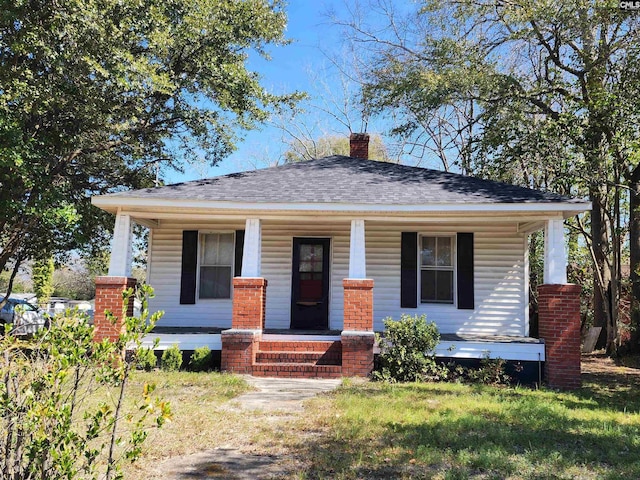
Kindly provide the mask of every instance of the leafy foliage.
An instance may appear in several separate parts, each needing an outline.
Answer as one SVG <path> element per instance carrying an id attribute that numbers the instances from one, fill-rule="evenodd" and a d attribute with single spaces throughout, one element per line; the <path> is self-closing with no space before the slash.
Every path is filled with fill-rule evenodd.
<path id="1" fill-rule="evenodd" d="M 175 344 L 165 350 L 164 351 L 161 357 L 161 366 L 163 370 L 170 371 L 178 371 L 182 365 L 183 360 L 182 353 L 179 348 L 177 344 Z"/>
<path id="2" fill-rule="evenodd" d="M 212 354 L 210 348 L 206 346 L 195 349 L 189 360 L 189 369 L 196 372 L 209 370 L 211 368 L 212 358 Z"/>
<path id="3" fill-rule="evenodd" d="M 55 268 L 53 258 L 50 257 L 45 259 L 35 261 L 32 268 L 32 280 L 36 296 L 40 305 L 44 305 L 48 303 L 54 291 L 53 276 Z"/>
<path id="4" fill-rule="evenodd" d="M 251 128 L 265 119 L 273 108 L 293 101 L 298 96 L 274 96 L 261 87 L 259 75 L 247 69 L 249 53 L 268 58 L 267 46 L 287 44 L 283 34 L 287 20 L 280 0 L 215 1 L 195 0 L 50 1 L 1 0 L 0 5 L 0 191 L 0 271 L 46 252 L 57 253 L 79 248 L 103 247 L 112 224 L 111 217 L 91 206 L 90 196 L 129 187 L 137 188 L 151 185 L 157 172 L 184 168 L 184 161 L 216 163 L 233 150 L 239 129 Z"/>
<path id="5" fill-rule="evenodd" d="M 153 370 L 157 365 L 157 358 L 154 352 L 154 348 L 138 348 L 134 353 L 135 357 L 135 361 L 137 368 L 147 371 Z"/>
<path id="6" fill-rule="evenodd" d="M 396 321 L 391 318 L 384 319 L 385 330 L 383 334 L 377 338 L 381 351 L 379 358 L 380 369 L 374 373 L 374 379 L 403 382 L 422 380 L 429 374 L 437 370 L 434 352 L 440 338 L 437 326 L 432 322 L 427 323 L 425 315 L 417 316 L 402 314 L 400 320 Z"/>
<path id="7" fill-rule="evenodd" d="M 341 22 L 360 49 L 362 63 L 370 66 L 362 97 L 375 113 L 395 116 L 394 133 L 409 140 L 408 145 L 420 145 L 442 161 L 443 168 L 577 197 L 588 197 L 594 207 L 588 216 L 566 222 L 569 228 L 581 234 L 581 243 L 588 248 L 592 271 L 594 323 L 607 331 L 601 340 L 612 354 L 620 343 L 616 333 L 621 280 L 620 269 L 628 247 L 632 273 L 640 266 L 640 213 L 631 206 L 640 204 L 640 164 L 637 152 L 640 120 L 640 50 L 640 17 L 623 9 L 613 0 L 565 0 L 551 4 L 543 0 L 501 2 L 496 0 L 447 2 L 439 0 L 423 0 L 410 7 L 395 7 L 393 2 L 369 0 L 367 9 L 355 9 L 352 20 Z M 640 292 L 640 276 L 632 275 L 633 292 Z M 365 11 L 384 16 L 373 21 L 360 13 Z"/>
<path id="8" fill-rule="evenodd" d="M 466 369 L 466 379 L 472 383 L 479 383 L 487 385 L 511 384 L 513 380 L 505 371 L 506 361 L 500 358 L 493 359 L 486 355 L 480 362 L 479 368 L 471 369 Z"/>
<path id="9" fill-rule="evenodd" d="M 85 318 L 76 312 L 54 318 L 49 329 L 40 331 L 31 339 L 17 338 L 7 328 L 0 342 L 2 354 L 0 361 L 0 448 L 4 454 L 0 458 L 1 478 L 68 478 L 105 479 L 121 478 L 119 464 L 125 459 L 133 461 L 138 457 L 150 425 L 161 426 L 170 416 L 169 405 L 153 395 L 154 385 L 146 384 L 130 412 L 122 403 L 133 365 L 123 360 L 121 354 L 126 346 L 139 345 L 142 335 L 149 332 L 162 313 L 149 316 L 146 298 L 153 293 L 149 287 L 142 286 L 143 309 L 140 317 L 126 317 L 126 307 L 123 311 L 125 330 L 115 342 L 93 343 L 93 327 L 88 325 Z M 125 294 L 125 305 L 132 292 Z"/>

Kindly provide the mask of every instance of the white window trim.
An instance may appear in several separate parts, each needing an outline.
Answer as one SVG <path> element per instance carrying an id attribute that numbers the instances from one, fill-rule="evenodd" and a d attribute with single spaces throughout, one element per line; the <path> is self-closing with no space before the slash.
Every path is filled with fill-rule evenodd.
<path id="1" fill-rule="evenodd" d="M 418 246 L 417 250 L 418 260 L 418 304 L 423 305 L 436 306 L 446 308 L 457 308 L 458 303 L 457 292 L 457 233 L 453 232 L 446 232 L 430 233 L 420 233 L 418 236 Z M 422 274 L 423 268 L 421 255 L 422 245 L 422 239 L 425 237 L 450 238 L 452 239 L 452 262 L 453 280 L 452 291 L 453 303 L 443 302 L 422 301 Z M 425 270 L 429 270 L 427 267 Z"/>
<path id="2" fill-rule="evenodd" d="M 235 269 L 235 256 L 236 234 L 234 230 L 200 230 L 198 233 L 198 247 L 196 273 L 196 303 L 203 302 L 210 303 L 230 302 L 233 298 L 233 281 Z M 202 238 L 208 234 L 216 234 L 220 235 L 227 234 L 232 234 L 232 244 L 234 248 L 234 253 L 232 256 L 231 263 L 230 296 L 227 298 L 200 298 L 200 273 L 202 250 L 203 245 Z"/>

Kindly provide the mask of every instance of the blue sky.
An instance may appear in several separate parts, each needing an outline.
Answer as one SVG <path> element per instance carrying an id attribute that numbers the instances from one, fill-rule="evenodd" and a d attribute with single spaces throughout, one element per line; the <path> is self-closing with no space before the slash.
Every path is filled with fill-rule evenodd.
<path id="1" fill-rule="evenodd" d="M 327 67 L 329 63 L 324 52 L 340 51 L 340 31 L 327 19 L 327 13 L 333 10 L 339 14 L 344 8 L 343 0 L 290 0 L 287 7 L 288 23 L 286 36 L 294 42 L 288 46 L 270 48 L 272 60 L 267 62 L 255 57 L 250 58 L 249 68 L 258 72 L 262 78 L 262 85 L 273 93 L 284 93 L 298 90 L 307 92 L 312 98 L 322 94 L 320 86 L 315 83 L 309 74 L 310 71 L 320 72 Z M 237 144 L 237 151 L 214 167 L 202 166 L 194 167 L 186 166 L 184 175 L 173 172 L 166 174 L 165 181 L 171 183 L 226 174 L 267 165 L 265 161 L 270 157 L 276 158 L 283 148 L 282 131 L 273 127 L 265 127 L 258 131 L 252 131 L 246 134 L 245 140 Z M 263 162 L 255 159 L 260 156 Z M 350 133 L 345 130 L 345 136 Z"/>

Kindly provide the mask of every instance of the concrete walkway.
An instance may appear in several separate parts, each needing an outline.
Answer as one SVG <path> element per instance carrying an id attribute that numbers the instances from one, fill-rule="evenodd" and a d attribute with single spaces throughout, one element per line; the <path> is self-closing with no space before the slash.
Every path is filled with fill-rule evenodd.
<path id="1" fill-rule="evenodd" d="M 218 448 L 191 455 L 170 459 L 161 463 L 162 478 L 167 480 L 210 479 L 249 480 L 275 478 L 281 473 L 279 463 L 283 460 L 277 456 L 255 455 L 247 454 L 233 448 Z M 270 422 L 287 422 L 304 411 L 304 401 L 321 393 L 332 391 L 341 384 L 341 379 L 307 379 L 263 378 L 244 376 L 245 380 L 255 389 L 224 404 L 221 408 L 230 411 L 242 410 L 273 415 L 268 418 Z M 260 421 L 265 421 L 262 415 Z M 290 415 L 281 415 L 285 412 Z"/>
<path id="2" fill-rule="evenodd" d="M 303 411 L 303 401 L 313 397 L 320 393 L 331 391 L 338 387 L 341 383 L 341 379 L 301 379 L 279 378 L 267 378 L 246 376 L 245 380 L 257 390 L 238 396 L 232 403 L 237 404 L 239 408 L 249 410 L 299 412 Z"/>

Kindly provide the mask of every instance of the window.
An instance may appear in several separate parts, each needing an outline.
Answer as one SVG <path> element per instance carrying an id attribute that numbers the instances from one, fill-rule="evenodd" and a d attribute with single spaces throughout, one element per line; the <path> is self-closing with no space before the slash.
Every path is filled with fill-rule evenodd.
<path id="1" fill-rule="evenodd" d="M 423 236 L 421 240 L 420 262 L 421 266 L 421 303 L 441 303 L 454 304 L 454 293 L 453 237 L 447 236 L 442 236 L 438 237 L 432 236 Z"/>
<path id="2" fill-rule="evenodd" d="M 201 235 L 200 240 L 199 273 L 199 299 L 227 299 L 231 297 L 231 287 L 233 266 L 234 250 L 234 241 L 232 233 L 212 233 Z"/>

